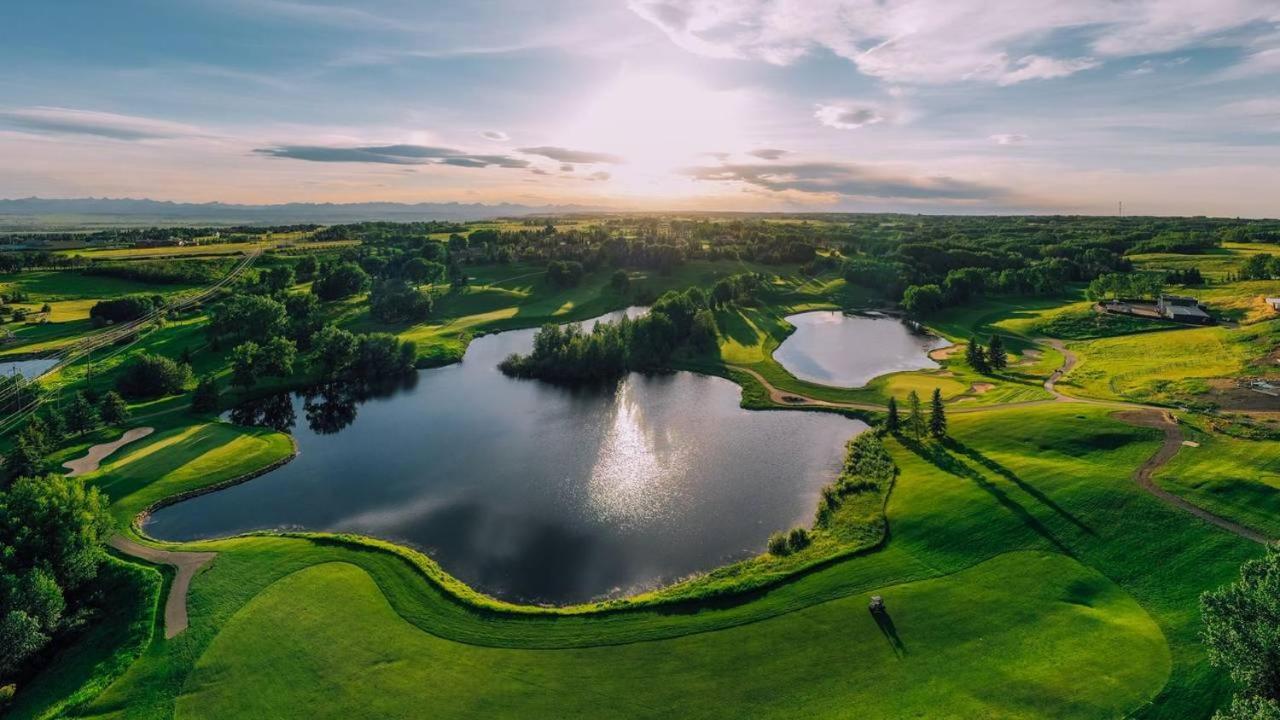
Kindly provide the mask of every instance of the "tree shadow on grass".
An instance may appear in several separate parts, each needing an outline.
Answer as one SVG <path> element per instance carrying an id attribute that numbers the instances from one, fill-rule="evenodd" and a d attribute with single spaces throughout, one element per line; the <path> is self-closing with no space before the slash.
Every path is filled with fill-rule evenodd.
<path id="1" fill-rule="evenodd" d="M 904 446 L 927 462 L 952 475 L 970 480 L 990 495 L 1000 504 L 1021 520 L 1024 524 L 1054 546 L 1060 553 L 1075 558 L 1074 552 L 1053 535 L 1049 528 L 1022 505 L 983 475 L 952 455 L 941 445 L 934 443 L 927 444 L 902 436 L 900 440 Z"/>
<path id="2" fill-rule="evenodd" d="M 1036 487 L 1024 481 L 1006 467 L 996 461 L 989 458 L 978 451 L 953 438 L 948 437 L 942 441 L 947 447 L 964 455 L 1004 478 L 1019 488 L 1090 536 L 1096 536 L 1096 532 L 1073 514 L 1061 506 Z"/>

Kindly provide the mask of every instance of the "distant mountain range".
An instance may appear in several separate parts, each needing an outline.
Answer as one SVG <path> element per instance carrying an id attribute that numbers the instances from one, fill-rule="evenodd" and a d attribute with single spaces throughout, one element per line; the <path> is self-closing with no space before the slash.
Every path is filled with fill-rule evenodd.
<path id="1" fill-rule="evenodd" d="M 45 198 L 0 199 L 0 230 L 45 229 L 75 226 L 161 224 L 258 224 L 267 225 L 301 223 L 331 224 L 372 220 L 407 221 L 444 220 L 463 221 L 545 214 L 563 214 L 608 211 L 608 207 L 577 205 L 551 205 L 535 206 L 505 203 L 490 205 L 478 203 L 412 203 L 380 202 L 346 203 L 293 203 L 266 205 L 211 203 L 186 203 L 140 199 L 84 198 L 78 199 L 46 199 Z"/>

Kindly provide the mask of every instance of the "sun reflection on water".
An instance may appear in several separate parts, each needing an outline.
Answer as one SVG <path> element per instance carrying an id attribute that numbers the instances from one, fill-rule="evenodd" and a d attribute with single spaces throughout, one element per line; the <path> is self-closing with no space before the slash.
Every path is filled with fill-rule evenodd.
<path id="1" fill-rule="evenodd" d="M 625 382 L 619 385 L 614 401 L 612 416 L 593 467 L 588 488 L 588 499 L 591 512 L 598 520 L 612 523 L 624 528 L 668 516 L 675 510 L 679 492 L 674 480 L 684 475 L 680 472 L 686 461 L 687 451 L 671 433 L 658 427 L 659 423 L 646 422 L 645 409 L 636 401 L 633 383 Z"/>

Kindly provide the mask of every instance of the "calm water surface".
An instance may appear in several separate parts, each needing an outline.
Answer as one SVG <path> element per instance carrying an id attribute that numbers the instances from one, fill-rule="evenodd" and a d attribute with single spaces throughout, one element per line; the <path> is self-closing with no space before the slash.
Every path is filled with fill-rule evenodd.
<path id="1" fill-rule="evenodd" d="M 0 373 L 7 375 L 21 375 L 27 379 L 34 379 L 50 369 L 58 362 L 56 358 L 44 358 L 42 359 L 12 360 L 0 360 Z"/>
<path id="2" fill-rule="evenodd" d="M 836 415 L 787 411 L 751 412 L 739 408 L 740 390 L 727 380 L 684 372 L 657 376 L 634 374 L 609 389 L 571 390 L 540 382 L 505 378 L 494 366 L 507 354 L 531 348 L 534 331 L 526 329 L 475 339 L 461 364 L 419 372 L 411 387 L 357 404 L 339 393 L 282 397 L 259 408 L 253 422 L 286 425 L 291 417 L 301 453 L 292 463 L 250 482 L 164 508 L 150 517 L 145 530 L 159 539 L 190 540 L 274 527 L 366 533 L 423 548 L 455 576 L 488 593 L 513 600 L 566 603 L 643 590 L 759 552 L 771 532 L 811 522 L 819 488 L 834 478 L 843 455 L 843 443 L 867 426 Z"/>
<path id="3" fill-rule="evenodd" d="M 899 319 L 872 313 L 855 315 L 832 311 L 816 311 L 789 316 L 787 320 L 796 327 L 796 331 L 783 342 L 774 353 L 775 360 L 796 377 L 813 382 L 840 387 L 862 387 L 875 377 L 893 372 L 937 368 L 938 364 L 928 358 L 929 351 L 950 345 L 946 340 L 918 330 Z"/>

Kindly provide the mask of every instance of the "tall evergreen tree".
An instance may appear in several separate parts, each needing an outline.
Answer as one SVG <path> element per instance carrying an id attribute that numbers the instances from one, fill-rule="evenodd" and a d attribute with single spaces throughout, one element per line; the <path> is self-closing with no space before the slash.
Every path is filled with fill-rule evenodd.
<path id="1" fill-rule="evenodd" d="M 999 335 L 992 335 L 988 346 L 987 355 L 988 364 L 995 370 L 1002 370 L 1007 367 L 1008 357 L 1002 339 Z"/>
<path id="2" fill-rule="evenodd" d="M 907 424 L 908 429 L 918 442 L 923 436 L 926 429 L 926 425 L 923 414 L 920 397 L 916 391 L 912 390 L 908 396 L 909 414 Z"/>
<path id="3" fill-rule="evenodd" d="M 99 422 L 98 412 L 84 392 L 78 392 L 68 407 L 66 414 L 67 425 L 70 432 L 76 435 L 80 435 L 93 429 Z"/>
<path id="4" fill-rule="evenodd" d="M 947 428 L 947 422 L 941 393 L 939 387 L 933 390 L 931 401 L 931 409 L 929 423 L 929 432 L 935 439 L 940 439 L 946 436 Z"/>
<path id="5" fill-rule="evenodd" d="M 901 421 L 898 406 L 895 398 L 889 397 L 885 427 L 888 432 L 897 435 L 901 430 Z"/>
<path id="6" fill-rule="evenodd" d="M 102 421 L 109 426 L 119 424 L 128 419 L 129 413 L 125 399 L 117 392 L 113 390 L 103 395 L 99 402 L 98 408 Z"/>
<path id="7" fill-rule="evenodd" d="M 966 347 L 966 362 L 976 371 L 984 374 L 988 373 L 990 369 L 984 349 L 975 336 L 970 340 Z"/>
<path id="8" fill-rule="evenodd" d="M 205 375 L 200 379 L 192 398 L 192 408 L 198 412 L 212 412 L 218 408 L 219 398 L 219 389 L 216 381 L 212 375 Z"/>

